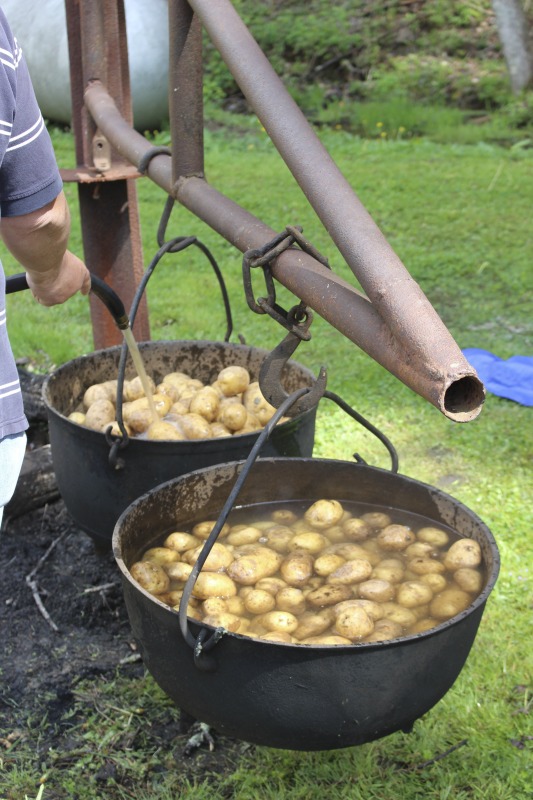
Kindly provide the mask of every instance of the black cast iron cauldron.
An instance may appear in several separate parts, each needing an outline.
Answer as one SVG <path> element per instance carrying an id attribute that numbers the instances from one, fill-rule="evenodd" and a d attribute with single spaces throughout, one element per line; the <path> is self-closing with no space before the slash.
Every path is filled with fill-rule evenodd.
<path id="1" fill-rule="evenodd" d="M 120 514 L 131 502 L 151 488 L 175 477 L 203 467 L 246 458 L 259 434 L 253 433 L 219 439 L 188 441 L 155 441 L 132 439 L 119 454 L 123 466 L 117 470 L 110 462 L 110 445 L 104 433 L 88 429 L 69 420 L 67 416 L 79 406 L 88 385 L 117 378 L 121 348 L 117 346 L 77 358 L 58 368 L 46 379 L 42 395 L 47 409 L 52 456 L 58 487 L 67 508 L 77 525 L 98 543 L 110 547 L 113 528 Z M 205 341 L 158 341 L 141 343 L 139 347 L 147 372 L 157 382 L 168 372 L 180 370 L 205 382 L 213 381 L 221 369 L 230 365 L 244 366 L 249 370 L 252 380 L 256 380 L 267 351 L 245 345 Z M 314 441 L 316 407 L 276 426 L 264 448 L 265 456 L 311 457 Z M 281 380 L 288 393 L 313 384 L 314 377 L 311 371 L 294 361 L 287 361 Z M 126 378 L 134 377 L 133 367 L 127 367 Z"/>
<path id="2" fill-rule="evenodd" d="M 113 534 L 113 549 L 121 574 L 129 619 L 144 662 L 155 680 L 180 708 L 224 734 L 261 745 L 296 750 L 326 750 L 362 744 L 401 730 L 407 730 L 445 695 L 459 675 L 473 643 L 487 599 L 495 583 L 499 568 L 499 553 L 491 532 L 471 510 L 437 489 L 401 475 L 360 464 L 333 460 L 264 458 L 254 464 L 238 496 L 238 507 L 287 500 L 313 501 L 322 497 L 357 502 L 419 514 L 432 523 L 448 525 L 462 536 L 475 538 L 481 546 L 486 574 L 484 590 L 466 611 L 430 631 L 384 642 L 342 646 L 315 646 L 272 643 L 227 632 L 197 663 L 179 625 L 179 614 L 144 591 L 131 577 L 127 568 L 150 546 L 171 530 L 178 530 L 203 519 L 217 519 L 243 464 L 230 463 L 197 471 L 159 486 L 136 500 L 119 518 Z M 210 636 L 215 629 L 189 620 L 189 629 L 195 636 L 204 629 Z M 200 669 L 202 658 L 213 661 L 211 672 Z"/>

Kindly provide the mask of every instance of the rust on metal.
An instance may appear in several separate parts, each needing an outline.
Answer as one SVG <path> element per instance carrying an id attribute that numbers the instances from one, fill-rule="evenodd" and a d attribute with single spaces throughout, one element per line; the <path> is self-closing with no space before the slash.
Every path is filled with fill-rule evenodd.
<path id="1" fill-rule="evenodd" d="M 133 129 L 127 103 L 122 107 L 123 98 L 112 69 L 100 70 L 101 61 L 110 51 L 98 52 L 99 41 L 109 40 L 107 3 L 88 4 L 88 0 L 81 0 L 85 21 L 82 28 L 96 45 L 86 59 L 82 111 L 86 116 L 85 157 L 89 138 L 97 132 L 112 144 L 113 163 L 122 161 L 135 167 L 242 252 L 263 248 L 277 234 L 266 224 L 207 183 L 203 176 L 203 113 L 201 92 L 201 29 L 203 25 L 281 155 L 364 290 L 366 296 L 331 271 L 312 254 L 290 246 L 268 263 L 272 276 L 365 352 L 451 419 L 465 422 L 477 416 L 484 400 L 484 387 L 436 312 L 386 240 L 279 79 L 229 0 L 169 0 L 169 18 L 171 59 L 169 105 L 173 155 L 154 151 L 149 141 Z M 118 66 L 126 72 L 123 48 Z"/>
<path id="2" fill-rule="evenodd" d="M 76 146 L 76 169 L 65 174 L 77 182 L 85 261 L 89 269 L 113 288 L 128 308 L 133 300 L 136 288 L 143 275 L 143 256 L 135 181 L 130 179 L 137 177 L 137 170 L 120 156 L 102 131 L 98 130 L 83 102 L 83 88 L 92 77 L 103 80 L 128 123 L 132 124 L 132 116 L 127 57 L 127 43 L 123 0 L 103 3 L 90 0 L 65 0 L 69 49 L 72 104 L 72 121 Z M 96 350 L 122 342 L 121 335 L 108 312 L 98 301 L 90 298 L 93 337 Z M 150 338 L 146 301 L 142 302 L 134 327 L 135 335 L 140 341 Z"/>
<path id="3" fill-rule="evenodd" d="M 485 389 L 452 339 L 452 355 L 447 358 L 440 350 L 435 357 L 423 360 L 410 351 L 395 337 L 390 328 L 371 302 L 347 282 L 304 251 L 289 248 L 272 263 L 272 271 L 275 278 L 344 335 L 408 386 L 438 408 L 446 416 L 456 421 L 468 421 L 480 413 Z M 153 181 L 243 253 L 253 248 L 259 248 L 275 237 L 277 232 L 199 177 L 181 178 L 174 187 L 172 179 L 171 157 L 162 153 L 150 161 L 147 174 Z M 137 165 L 152 144 L 127 124 L 103 85 L 96 80 L 87 85 L 85 102 L 94 119 L 124 158 Z"/>
<path id="4" fill-rule="evenodd" d="M 193 175 L 202 177 L 204 172 L 203 132 L 204 128 L 203 109 L 202 29 L 200 21 L 186 0 L 169 0 L 169 118 L 171 134 L 173 158 L 173 183 L 179 178 Z"/>

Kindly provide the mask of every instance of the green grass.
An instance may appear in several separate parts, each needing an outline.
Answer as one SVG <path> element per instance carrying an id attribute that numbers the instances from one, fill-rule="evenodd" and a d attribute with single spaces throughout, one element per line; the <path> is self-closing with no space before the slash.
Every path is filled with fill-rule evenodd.
<path id="1" fill-rule="evenodd" d="M 401 473 L 444 489 L 476 512 L 494 532 L 502 555 L 502 573 L 489 601 L 473 650 L 455 686 L 436 707 L 416 723 L 413 734 L 397 734 L 361 747 L 325 753 L 301 753 L 260 748 L 239 758 L 231 774 L 190 779 L 172 767 L 172 743 L 155 746 L 141 720 L 172 722 L 175 711 L 149 679 L 133 681 L 121 677 L 79 686 L 77 699 L 85 748 L 75 762 L 53 752 L 39 765 L 21 743 L 16 762 L 10 761 L 8 800 L 35 797 L 40 780 L 47 775 L 42 800 L 66 797 L 115 799 L 133 796 L 118 779 L 101 789 L 93 776 L 106 759 L 134 781 L 136 800 L 167 800 L 180 796 L 198 800 L 236 798 L 243 800 L 346 798 L 353 800 L 527 800 L 531 795 L 531 613 L 531 523 L 532 409 L 490 395 L 478 420 L 462 426 L 450 422 L 318 318 L 313 324 L 313 339 L 301 345 L 295 357 L 316 371 L 321 364 L 328 366 L 328 385 L 385 432 L 398 448 Z M 339 166 L 462 347 L 483 347 L 502 357 L 533 352 L 531 260 L 532 244 L 533 157 L 530 150 L 482 144 L 470 146 L 388 136 L 365 141 L 341 131 L 322 131 L 323 139 Z M 206 135 L 207 173 L 210 182 L 276 229 L 301 223 L 308 238 L 328 257 L 333 268 L 348 279 L 354 280 L 258 124 L 247 124 L 236 138 L 219 131 Z M 216 284 L 203 258 L 190 250 L 162 260 L 148 287 L 152 338 L 221 338 L 225 325 Z M 47 368 L 93 349 L 86 299 L 80 297 L 57 309 L 41 309 L 25 294 L 9 298 L 8 315 L 15 352 Z M 239 254 L 184 210 L 175 208 L 168 234 L 195 234 L 213 250 L 228 282 L 236 328 L 253 345 L 274 346 L 284 334 L 271 320 L 253 315 L 245 305 L 241 285 Z M 319 408 L 315 456 L 350 459 L 357 450 L 370 463 L 387 468 L 389 461 L 380 444 L 325 401 Z M 157 250 L 155 235 L 165 197 L 145 179 L 138 184 L 146 264 Z M 68 134 L 53 133 L 61 164 L 72 163 L 72 143 Z M 74 214 L 73 248 L 81 253 L 75 187 L 67 187 Z M 438 761 L 421 766 L 464 740 L 468 741 Z M 143 731 L 129 748 L 124 745 L 133 731 Z M 123 709 L 119 714 L 105 714 L 106 703 Z M 40 720 L 36 720 L 33 733 L 38 740 Z M 9 272 L 19 269 L 4 257 Z M 294 300 L 280 292 L 284 304 Z"/>

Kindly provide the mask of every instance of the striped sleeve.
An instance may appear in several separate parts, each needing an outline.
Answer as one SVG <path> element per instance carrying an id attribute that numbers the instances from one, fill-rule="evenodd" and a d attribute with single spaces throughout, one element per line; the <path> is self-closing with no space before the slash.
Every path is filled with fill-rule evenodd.
<path id="1" fill-rule="evenodd" d="M 63 187 L 50 138 L 37 103 L 23 54 L 8 26 L 0 25 L 0 212 L 2 216 L 15 216 L 32 212 L 42 207 L 57 197 Z"/>

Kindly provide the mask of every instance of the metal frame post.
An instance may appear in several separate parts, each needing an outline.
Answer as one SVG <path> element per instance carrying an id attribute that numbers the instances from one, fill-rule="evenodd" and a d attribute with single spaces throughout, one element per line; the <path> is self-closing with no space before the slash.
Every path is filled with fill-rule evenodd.
<path id="1" fill-rule="evenodd" d="M 83 93 L 88 81 L 97 78 L 103 81 L 126 119 L 132 124 L 132 115 L 127 53 L 127 43 L 123 0 L 106 0 L 105 4 L 93 0 L 65 0 L 69 49 L 72 104 L 72 121 L 75 140 L 77 170 L 63 172 L 64 181 L 77 181 L 85 262 L 90 271 L 107 282 L 118 293 L 128 310 L 143 272 L 143 255 L 135 180 L 139 173 L 125 162 L 95 125 L 83 102 Z M 100 349 L 122 342 L 121 334 L 107 311 L 97 299 L 90 297 L 94 347 Z M 147 305 L 144 299 L 136 316 L 134 331 L 138 340 L 150 339 Z"/>

